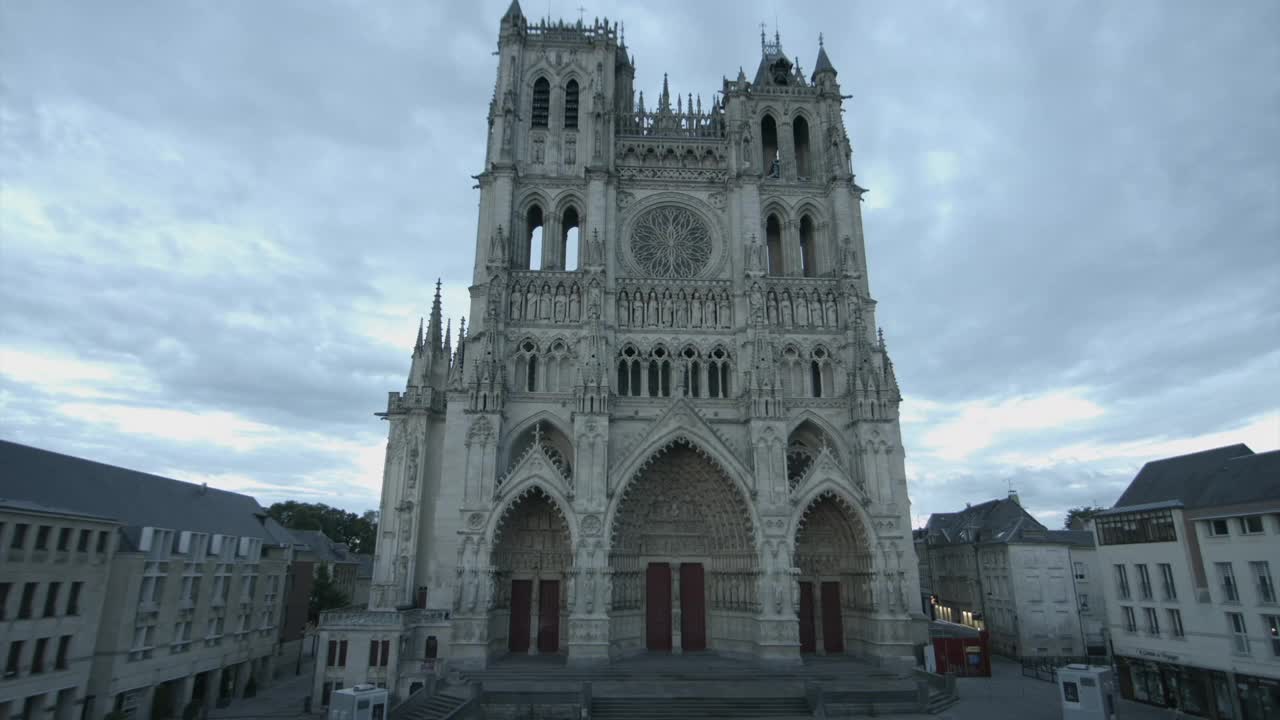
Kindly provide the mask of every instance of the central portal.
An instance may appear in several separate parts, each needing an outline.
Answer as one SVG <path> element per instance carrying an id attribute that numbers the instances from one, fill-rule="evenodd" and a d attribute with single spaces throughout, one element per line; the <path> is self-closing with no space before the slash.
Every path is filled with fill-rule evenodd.
<path id="1" fill-rule="evenodd" d="M 613 541 L 609 559 L 613 582 L 611 642 L 616 655 L 646 650 L 653 652 L 691 652 L 708 650 L 747 655 L 753 653 L 757 594 L 757 559 L 750 511 L 744 496 L 720 469 L 689 443 L 677 442 L 658 452 L 656 458 L 626 489 L 615 515 Z"/>

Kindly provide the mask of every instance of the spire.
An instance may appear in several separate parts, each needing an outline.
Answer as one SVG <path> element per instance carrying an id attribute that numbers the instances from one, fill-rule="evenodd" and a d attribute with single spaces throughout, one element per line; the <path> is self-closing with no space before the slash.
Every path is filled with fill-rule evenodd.
<path id="1" fill-rule="evenodd" d="M 518 0 L 512 0 L 512 1 L 504 15 L 502 20 L 513 19 L 520 19 L 524 17 Z"/>
<path id="2" fill-rule="evenodd" d="M 442 321 L 441 302 L 441 282 L 438 278 L 432 307 L 429 318 L 428 331 L 428 335 L 427 339 L 433 352 L 438 351 L 442 345 L 442 332 L 441 325 Z"/>
<path id="3" fill-rule="evenodd" d="M 670 102 L 668 78 L 667 72 L 664 74 L 663 86 L 658 109 L 659 111 L 670 110 Z"/>
<path id="4" fill-rule="evenodd" d="M 446 327 L 443 340 L 444 344 L 444 352 L 446 356 L 451 356 L 452 352 L 452 348 L 451 337 L 452 333 L 451 324 L 451 318 L 446 320 Z"/>
<path id="5" fill-rule="evenodd" d="M 825 51 L 822 34 L 819 34 L 819 50 L 811 80 L 815 82 L 819 75 L 829 73 L 833 78 L 838 74 Z"/>
<path id="6" fill-rule="evenodd" d="M 424 342 L 423 327 L 423 320 L 420 316 L 420 322 L 414 348 L 415 354 L 420 353 L 423 349 Z"/>

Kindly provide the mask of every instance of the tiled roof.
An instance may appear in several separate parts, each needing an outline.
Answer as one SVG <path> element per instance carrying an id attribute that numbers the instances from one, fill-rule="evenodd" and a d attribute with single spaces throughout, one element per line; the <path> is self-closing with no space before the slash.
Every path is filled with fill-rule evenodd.
<path id="1" fill-rule="evenodd" d="M 1047 529 L 1022 508 L 1020 504 L 1010 497 L 983 502 L 954 513 L 936 513 L 931 515 L 926 525 L 926 530 L 931 542 L 935 544 L 960 544 L 976 542 L 994 542 L 1001 543 L 1044 540 L 1045 536 L 1038 538 L 1026 536 L 1049 533 Z"/>
<path id="2" fill-rule="evenodd" d="M 271 545 L 276 541 L 264 525 L 265 510 L 250 496 L 109 465 L 11 442 L 0 440 L 0 501 L 16 501 L 60 508 L 72 512 L 116 519 L 127 527 L 154 527 L 177 530 L 260 538 Z"/>
<path id="3" fill-rule="evenodd" d="M 1280 499 L 1280 460 L 1275 452 L 1256 455 L 1243 443 L 1149 462 L 1144 465 L 1115 504 L 1114 508 L 1127 508 L 1179 500 L 1187 509 L 1247 503 L 1263 499 Z"/>

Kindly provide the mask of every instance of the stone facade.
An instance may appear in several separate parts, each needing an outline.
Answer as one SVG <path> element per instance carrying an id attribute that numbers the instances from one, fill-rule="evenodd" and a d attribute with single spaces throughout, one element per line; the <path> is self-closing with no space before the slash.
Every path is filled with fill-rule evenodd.
<path id="1" fill-rule="evenodd" d="M 924 637 L 898 415 L 900 394 L 869 290 L 860 207 L 835 71 L 821 48 L 812 77 L 802 76 L 777 41 L 765 42 L 756 79 L 727 80 L 715 101 L 670 96 L 666 83 L 652 109 L 633 89 L 634 65 L 614 24 L 529 24 L 515 2 L 501 21 L 497 72 L 480 196 L 469 331 L 459 331 L 455 350 L 437 302 L 416 344 L 406 390 L 389 394 L 389 432 L 368 622 L 400 633 L 399 666 L 387 670 L 389 687 L 403 696 L 440 662 L 477 667 L 507 653 L 566 652 L 570 663 L 600 662 L 650 649 L 700 648 L 778 663 L 799 662 L 801 648 L 908 659 Z M 360 621 L 330 617 L 321 626 L 321 643 L 342 636 L 354 647 L 369 646 Z M 435 611 L 421 616 L 431 632 L 415 627 L 414 607 Z M 439 658 L 426 658 L 428 635 Z"/>

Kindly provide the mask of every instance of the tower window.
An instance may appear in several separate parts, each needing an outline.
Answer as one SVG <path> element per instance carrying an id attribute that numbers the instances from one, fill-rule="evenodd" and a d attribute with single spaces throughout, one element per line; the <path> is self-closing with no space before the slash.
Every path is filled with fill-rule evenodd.
<path id="1" fill-rule="evenodd" d="M 526 244 L 527 250 L 525 267 L 531 270 L 538 270 L 542 268 L 543 240 L 543 213 L 539 205 L 535 205 L 529 208 L 526 218 Z"/>
<path id="2" fill-rule="evenodd" d="M 579 87 L 576 80 L 570 80 L 566 86 L 564 108 L 564 129 L 578 129 L 579 125 L 578 113 L 579 111 Z"/>
<path id="3" fill-rule="evenodd" d="M 809 130 L 807 120 L 803 117 L 797 117 L 793 123 L 793 135 L 796 169 L 797 176 L 803 179 L 811 176 L 811 155 L 809 137 Z"/>
<path id="4" fill-rule="evenodd" d="M 766 223 L 766 247 L 768 258 L 768 274 L 773 275 L 779 275 L 783 274 L 781 224 L 776 214 L 769 214 Z"/>
<path id="5" fill-rule="evenodd" d="M 816 360 L 811 362 L 811 375 L 812 393 L 813 397 L 818 398 L 822 397 L 822 375 L 820 363 Z"/>
<path id="6" fill-rule="evenodd" d="M 531 116 L 533 128 L 547 128 L 549 117 L 550 85 L 548 80 L 540 76 L 535 82 L 533 87 L 532 110 Z"/>
<path id="7" fill-rule="evenodd" d="M 579 255 L 580 221 L 576 208 L 570 207 L 563 214 L 561 224 L 561 231 L 563 235 L 561 243 L 561 266 L 566 270 L 577 270 Z"/>
<path id="8" fill-rule="evenodd" d="M 800 255 L 802 275 L 806 277 L 813 277 L 817 275 L 816 269 L 815 246 L 815 232 L 813 220 L 807 215 L 801 218 L 799 230 Z"/>
<path id="9" fill-rule="evenodd" d="M 763 152 L 763 167 L 766 177 L 777 178 L 781 176 L 781 171 L 778 153 L 778 137 L 776 121 L 771 115 L 765 115 L 761 122 L 761 141 Z"/>

